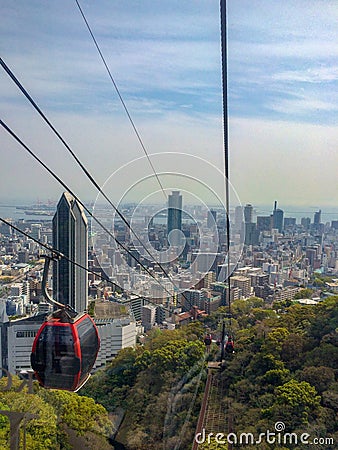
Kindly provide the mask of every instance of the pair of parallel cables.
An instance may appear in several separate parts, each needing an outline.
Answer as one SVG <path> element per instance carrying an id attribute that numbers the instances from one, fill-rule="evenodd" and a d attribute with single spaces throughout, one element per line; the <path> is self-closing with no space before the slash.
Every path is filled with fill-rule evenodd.
<path id="1" fill-rule="evenodd" d="M 115 211 L 148 254 L 153 258 L 151 254 L 144 244 L 132 229 L 128 221 L 123 215 L 115 206 L 103 191 L 96 181 L 53 125 L 7 65 L 1 57 L 0 62 L 2 67 L 38 113 L 43 119 L 62 143 L 95 187 Z M 39 158 L 33 152 L 14 132 L 14 131 L 0 119 L 1 126 L 42 166 L 76 199 L 86 212 L 108 235 L 112 237 L 117 244 L 139 264 L 142 269 L 146 272 L 171 296 L 173 295 L 162 284 L 159 279 L 154 276 L 144 264 L 107 229 L 92 213 L 71 189 Z M 137 129 L 108 66 L 88 22 L 78 1 L 79 0 L 75 0 L 81 14 L 109 76 L 140 144 L 154 173 L 164 195 L 167 199 L 163 186 L 153 165 Z M 226 38 L 222 30 L 222 68 L 223 90 L 223 109 L 224 131 L 225 165 L 226 193 L 226 208 L 229 212 L 229 185 L 228 177 L 229 173 L 228 164 L 228 142 L 227 95 L 225 95 L 227 91 L 226 46 Z M 79 264 L 71 260 L 57 250 L 45 245 L 39 241 L 33 239 L 36 242 L 51 251 L 51 252 L 69 260 L 73 264 L 79 266 Z M 230 238 L 229 234 L 230 226 L 228 213 L 227 215 L 227 238 L 228 260 L 228 275 L 230 266 L 229 257 Z M 169 274 L 159 262 L 155 262 L 167 278 L 174 284 L 170 278 Z M 22 231 L 0 217 L 1 221 L 12 227 L 22 234 Z M 187 299 L 183 293 L 182 295 L 188 303 L 192 306 L 191 302 Z M 229 291 L 229 310 L 230 308 L 230 288 Z M 27 237 L 31 238 L 27 233 L 23 233 Z M 88 268 L 81 267 L 89 272 Z M 223 24 L 223 17 L 221 14 L 221 20 Z"/>

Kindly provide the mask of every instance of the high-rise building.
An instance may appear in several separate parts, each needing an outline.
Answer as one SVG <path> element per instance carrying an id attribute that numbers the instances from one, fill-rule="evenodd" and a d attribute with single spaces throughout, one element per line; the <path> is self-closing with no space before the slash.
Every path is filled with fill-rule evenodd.
<path id="1" fill-rule="evenodd" d="M 280 232 L 282 231 L 283 227 L 283 223 L 284 211 L 280 209 L 277 209 L 277 201 L 275 201 L 274 206 L 274 208 L 272 216 L 272 228 L 275 229 L 276 229 Z"/>
<path id="2" fill-rule="evenodd" d="M 260 232 L 266 231 L 270 231 L 271 229 L 271 216 L 257 216 L 257 230 Z"/>
<path id="3" fill-rule="evenodd" d="M 314 225 L 318 226 L 321 222 L 321 210 L 320 210 L 314 213 Z"/>
<path id="4" fill-rule="evenodd" d="M 31 236 L 35 239 L 40 240 L 41 238 L 41 228 L 42 228 L 41 224 L 31 224 Z"/>
<path id="5" fill-rule="evenodd" d="M 184 310 L 188 311 L 194 306 L 198 306 L 196 307 L 200 309 L 204 307 L 204 302 L 205 292 L 201 290 L 189 289 L 188 289 L 183 292 L 181 300 L 181 304 Z"/>
<path id="6" fill-rule="evenodd" d="M 306 229 L 308 229 L 310 227 L 311 219 L 309 218 L 304 217 L 302 218 L 301 219 L 301 225 Z"/>
<path id="7" fill-rule="evenodd" d="M 254 223 L 253 222 L 253 208 L 251 204 L 247 204 L 244 208 L 244 243 L 247 245 L 254 245 L 258 244 L 259 233 L 257 230 L 256 224 Z"/>
<path id="8" fill-rule="evenodd" d="M 88 223 L 82 207 L 69 193 L 65 192 L 62 196 L 57 206 L 57 210 L 53 218 L 53 247 L 61 252 L 68 258 L 82 266 L 87 268 L 88 264 Z M 81 312 L 87 309 L 88 303 L 88 274 L 86 270 L 73 264 L 64 258 L 53 263 L 53 295 L 56 300 L 64 304 L 68 304 L 73 307 L 76 311 Z"/>
<path id="9" fill-rule="evenodd" d="M 259 231 L 258 231 L 255 223 L 245 223 L 245 230 L 244 243 L 247 245 L 257 245 L 259 242 Z"/>
<path id="10" fill-rule="evenodd" d="M 207 221 L 207 226 L 209 229 L 213 229 L 216 228 L 217 212 L 216 210 L 208 210 Z"/>
<path id="11" fill-rule="evenodd" d="M 251 204 L 247 204 L 244 208 L 244 219 L 245 223 L 252 223 L 253 221 L 253 208 Z"/>
<path id="12" fill-rule="evenodd" d="M 177 230 L 182 230 L 182 196 L 179 191 L 173 191 L 168 197 L 168 209 L 167 228 L 167 232 L 168 236 L 172 231 Z M 179 245 L 179 240 L 175 239 L 173 243 L 175 245 Z"/>
<path id="13" fill-rule="evenodd" d="M 162 324 L 166 319 L 166 310 L 164 306 L 162 305 L 160 305 L 156 307 L 156 311 L 155 318 L 157 324 Z"/>
<path id="14" fill-rule="evenodd" d="M 18 252 L 18 263 L 28 263 L 29 261 L 29 251 L 25 248 L 24 248 Z"/>
<path id="15" fill-rule="evenodd" d="M 289 228 L 294 228 L 296 224 L 296 218 L 285 217 L 284 220 L 284 229 Z"/>
<path id="16" fill-rule="evenodd" d="M 234 222 L 234 229 L 236 233 L 240 233 L 242 232 L 243 218 L 243 207 L 241 206 L 237 206 L 235 207 Z"/>
<path id="17" fill-rule="evenodd" d="M 145 331 L 149 331 L 154 325 L 156 320 L 156 307 L 152 305 L 144 305 L 146 306 L 142 306 L 141 315 L 142 313 L 142 324 L 144 327 Z"/>
<path id="18" fill-rule="evenodd" d="M 231 279 L 231 283 L 233 287 L 237 287 L 240 289 L 242 297 L 247 298 L 250 296 L 251 288 L 251 280 L 249 277 L 243 276 L 237 275 L 239 276 L 233 276 Z"/>
<path id="19" fill-rule="evenodd" d="M 7 237 L 12 235 L 13 234 L 13 230 L 11 226 L 4 223 L 0 223 L 0 234 Z M 13 223 L 13 220 L 10 218 L 6 218 L 6 221 L 9 223 Z"/>

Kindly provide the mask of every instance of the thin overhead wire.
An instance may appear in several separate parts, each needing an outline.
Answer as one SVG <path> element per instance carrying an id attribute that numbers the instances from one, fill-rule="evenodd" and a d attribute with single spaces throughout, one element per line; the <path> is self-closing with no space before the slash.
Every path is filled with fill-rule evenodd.
<path id="1" fill-rule="evenodd" d="M 99 278 L 103 281 L 117 288 L 123 292 L 124 290 L 118 285 L 112 281 L 106 276 L 104 276 L 97 272 L 93 271 L 87 267 L 80 264 L 68 257 L 58 250 L 51 246 L 45 244 L 27 233 L 13 224 L 4 219 L 0 217 L 0 221 L 13 229 L 17 232 L 25 236 L 44 248 L 53 255 L 59 258 L 64 258 L 70 263 L 78 267 Z M 135 300 L 143 298 L 148 302 L 146 303 L 156 306 L 160 306 L 150 300 L 145 296 L 137 296 L 130 300 Z M 166 311 L 171 312 L 167 307 L 162 306 Z"/>
<path id="2" fill-rule="evenodd" d="M 61 184 L 63 188 L 67 190 L 78 202 L 92 219 L 106 232 L 107 232 L 109 236 L 113 238 L 115 242 L 135 260 L 145 272 L 147 272 L 171 297 L 172 295 L 150 271 L 147 267 L 145 267 L 141 261 L 133 254 L 104 226 L 100 220 L 98 220 L 86 206 L 61 178 L 57 175 L 23 142 L 15 133 L 15 132 L 0 119 L 0 125 L 22 146 L 39 164 L 43 166 L 48 173 Z"/>
<path id="3" fill-rule="evenodd" d="M 97 41 L 86 17 L 80 5 L 78 0 L 75 1 L 82 17 L 89 32 L 92 39 L 101 59 L 111 81 L 113 85 L 125 112 L 134 131 L 136 135 L 138 141 L 151 167 L 159 185 L 164 196 L 167 202 L 167 197 L 166 193 L 154 166 L 147 151 L 142 139 L 133 120 L 124 100 L 112 74 L 110 70 L 103 54 Z"/>
<path id="4" fill-rule="evenodd" d="M 128 248 L 123 245 L 92 213 L 73 191 L 69 188 L 70 187 L 44 163 L 14 132 L 13 130 L 0 119 L 0 125 L 22 146 L 39 164 L 43 166 L 48 173 L 61 184 L 63 188 L 67 190 L 78 202 L 92 219 L 123 249 L 130 256 L 139 264 L 142 269 L 148 273 L 161 287 L 170 297 L 176 296 L 170 292 L 167 288 L 163 286 L 160 280 L 154 276 L 154 275 L 134 254 L 130 252 Z M 181 294 L 182 296 L 190 306 L 192 308 L 193 306 L 190 300 L 186 296 L 183 291 Z M 163 268 L 164 272 L 175 288 L 177 287 L 171 279 Z"/>
<path id="5" fill-rule="evenodd" d="M 135 232 L 128 221 L 113 203 L 101 188 L 94 178 L 59 132 L 54 126 L 32 97 L 1 57 L 0 59 L 0 64 L 12 80 L 38 113 L 47 124 L 62 143 L 77 163 L 94 186 L 111 206 L 138 241 L 154 263 L 158 266 L 167 278 L 174 284 L 170 276 L 161 263 L 155 260 L 154 257 Z"/>
<path id="6" fill-rule="evenodd" d="M 65 259 L 72 264 L 98 277 L 103 281 L 105 281 L 109 283 L 115 287 L 120 288 L 117 284 L 97 272 L 95 272 L 71 259 L 64 254 L 58 250 L 49 245 L 45 244 L 27 233 L 13 224 L 4 219 L 0 217 L 0 221 L 9 226 L 17 232 L 25 236 L 45 249 L 53 255 L 57 257 Z"/>

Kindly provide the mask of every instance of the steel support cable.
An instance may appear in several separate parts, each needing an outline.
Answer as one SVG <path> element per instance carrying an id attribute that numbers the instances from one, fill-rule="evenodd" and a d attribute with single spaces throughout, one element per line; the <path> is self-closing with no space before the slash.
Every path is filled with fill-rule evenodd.
<path id="1" fill-rule="evenodd" d="M 55 134 L 66 148 L 71 155 L 94 186 L 97 189 L 118 215 L 147 253 L 154 262 L 162 271 L 166 276 L 166 277 L 170 279 L 169 275 L 166 271 L 161 263 L 155 260 L 153 256 L 149 250 L 144 244 L 131 227 L 128 221 L 124 216 L 112 202 L 98 184 L 94 178 L 90 173 L 58 131 L 53 125 L 44 113 L 21 83 L 14 74 L 5 62 L 0 57 L 0 63 L 3 68 L 12 80 L 28 100 L 34 108 Z"/>
<path id="2" fill-rule="evenodd" d="M 0 221 L 9 226 L 16 231 L 22 234 L 50 252 L 57 257 L 66 259 L 70 263 L 98 277 L 103 281 L 110 283 L 115 287 L 120 288 L 120 286 L 98 273 L 91 270 L 87 267 L 83 266 L 70 258 L 58 250 L 40 241 L 27 233 L 6 220 L 0 217 Z"/>
<path id="3" fill-rule="evenodd" d="M 223 126 L 224 148 L 224 160 L 225 190 L 226 210 L 227 254 L 227 265 L 228 299 L 228 306 L 230 325 L 231 328 L 231 291 L 230 268 L 230 202 L 229 159 L 229 136 L 228 113 L 228 85 L 227 52 L 227 10 L 226 0 L 221 0 L 220 3 L 221 29 L 221 52 L 222 74 L 222 89 L 223 111 Z"/>
<path id="4" fill-rule="evenodd" d="M 153 278 L 169 295 L 171 297 L 172 295 L 150 271 L 141 262 L 138 258 L 134 255 L 103 225 L 92 213 L 79 198 L 63 181 L 63 180 L 50 169 L 19 137 L 0 119 L 0 125 L 22 146 L 38 163 L 44 167 L 46 171 L 64 187 L 79 203 L 87 213 L 99 226 L 111 236 L 120 247 L 124 250 Z"/>
<path id="5" fill-rule="evenodd" d="M 84 209 L 96 222 L 105 231 L 114 239 L 116 243 L 122 247 L 147 273 L 153 278 L 170 297 L 173 297 L 174 295 L 164 287 L 160 281 L 139 261 L 137 257 L 130 252 L 102 223 L 98 220 L 71 189 L 50 169 L 48 167 L 43 161 L 39 159 L 29 147 L 25 145 L 16 134 L 0 119 L 0 123 L 6 130 L 19 144 L 23 146 L 28 153 L 35 159 L 64 187 L 81 205 Z M 182 293 L 183 298 L 189 303 L 191 308 L 193 307 L 191 301 Z M 166 272 L 165 273 L 175 287 L 175 283 L 173 283 Z M 148 299 L 147 302 L 151 303 Z"/>
<path id="6" fill-rule="evenodd" d="M 49 251 L 56 256 L 65 259 L 72 264 L 82 269 L 87 271 L 89 273 L 94 275 L 104 281 L 124 291 L 121 287 L 106 277 L 97 272 L 93 271 L 87 267 L 83 266 L 75 261 L 68 257 L 58 250 L 50 246 L 43 243 L 22 230 L 4 219 L 0 217 L 0 221 L 9 226 L 16 231 L 25 236 L 44 248 Z M 144 298 L 148 303 L 158 307 L 158 304 L 150 301 L 147 297 L 143 296 L 138 296 L 134 299 Z M 171 311 L 168 308 L 162 307 L 169 312 Z"/>
<path id="7" fill-rule="evenodd" d="M 96 39 L 94 35 L 87 19 L 80 5 L 78 0 L 75 1 L 82 17 L 88 30 L 96 48 L 107 72 L 122 105 L 129 120 L 143 151 L 146 156 L 149 163 L 154 173 L 160 187 L 166 200 L 167 200 L 167 196 L 153 164 L 146 149 L 142 139 L 131 116 L 124 100 L 117 85 L 107 64 L 104 56 Z"/>
<path id="8" fill-rule="evenodd" d="M 155 260 L 151 253 L 134 231 L 127 220 L 123 215 L 107 196 L 90 173 L 82 163 L 58 131 L 49 120 L 28 92 L 20 82 L 1 57 L 0 59 L 0 63 L 3 68 L 34 108 L 48 125 L 66 148 L 92 183 L 95 187 L 112 207 L 138 241 L 153 261 L 161 270 L 173 285 L 175 287 L 177 287 L 168 273 L 160 262 Z M 191 301 L 187 299 L 183 292 L 182 295 L 192 308 L 192 305 Z M 171 294 L 167 290 L 167 293 Z"/>
<path id="9" fill-rule="evenodd" d="M 18 79 L 4 61 L 0 57 L 0 64 L 12 80 L 28 100 L 34 108 L 55 134 L 66 148 L 95 187 L 112 207 L 141 245 L 145 250 L 152 260 L 161 270 L 173 285 L 175 287 L 177 287 L 168 273 L 160 262 L 155 260 L 154 257 L 135 232 L 131 227 L 129 223 L 125 217 L 112 202 L 98 184 L 94 178 L 79 159 L 72 149 L 53 125 Z M 187 299 L 183 292 L 182 295 L 192 308 L 192 305 L 191 301 Z"/>
<path id="10" fill-rule="evenodd" d="M 61 252 L 53 247 L 43 243 L 22 230 L 6 220 L 0 217 L 0 221 L 9 226 L 16 231 L 21 234 L 22 234 L 36 243 L 50 252 L 54 255 L 58 257 L 66 259 L 70 263 L 82 269 L 108 283 L 115 287 L 124 291 L 121 287 L 106 277 L 97 272 L 93 271 L 87 267 L 83 266 L 65 255 Z M 147 303 L 155 306 L 159 305 L 150 301 L 147 297 L 143 296 L 138 296 L 133 299 L 138 300 L 136 299 L 144 298 L 147 302 Z M 171 312 L 168 308 L 163 307 L 166 311 Z"/>
<path id="11" fill-rule="evenodd" d="M 228 301 L 230 321 L 231 326 L 231 298 L 230 289 L 231 285 L 230 280 L 230 230 L 229 207 L 230 203 L 229 196 L 229 147 L 228 124 L 228 119 L 227 64 L 227 42 L 226 23 L 227 19 L 226 8 L 226 0 L 220 0 L 221 39 L 221 54 L 222 76 L 222 94 L 223 116 L 223 133 L 224 155 L 225 194 L 226 212 L 227 249 L 228 255 L 227 254 L 228 297 Z M 201 431 L 210 410 L 210 403 L 212 391 L 212 386 L 213 376 L 210 371 L 208 376 L 198 422 L 195 435 Z M 225 324 L 223 320 L 222 331 L 222 338 L 221 363 L 224 356 L 224 344 Z M 191 450 L 197 450 L 198 445 L 195 439 Z"/>

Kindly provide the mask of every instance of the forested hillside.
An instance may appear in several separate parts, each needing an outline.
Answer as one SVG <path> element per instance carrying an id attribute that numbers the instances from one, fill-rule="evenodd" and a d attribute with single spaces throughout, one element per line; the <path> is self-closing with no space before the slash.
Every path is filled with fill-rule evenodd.
<path id="1" fill-rule="evenodd" d="M 144 344 L 134 349 L 123 349 L 108 368 L 92 377 L 81 392 L 94 398 L 109 410 L 119 407 L 125 409 L 126 415 L 117 438 L 128 448 L 140 450 L 156 450 L 165 443 L 166 448 L 175 448 L 176 443 L 181 442 L 181 448 L 185 448 L 191 444 L 199 409 L 201 395 L 203 388 L 203 382 L 206 375 L 205 366 L 205 347 L 202 341 L 204 329 L 202 323 L 196 322 L 178 330 L 170 331 L 153 330 Z"/>
<path id="2" fill-rule="evenodd" d="M 207 374 L 207 361 L 218 357 L 219 351 L 216 343 L 212 344 L 211 353 L 207 354 L 203 340 L 206 330 L 210 330 L 214 338 L 218 338 L 224 320 L 227 329 L 235 338 L 235 354 L 227 355 L 223 371 L 218 374 L 224 381 L 227 392 L 218 400 L 221 408 L 226 408 L 228 419 L 219 433 L 251 433 L 256 437 L 267 430 L 274 431 L 275 422 L 284 422 L 285 432 L 310 435 L 309 440 L 322 439 L 315 448 L 334 450 L 338 441 L 338 332 L 338 297 L 332 297 L 315 306 L 279 303 L 272 306 L 265 305 L 261 299 L 255 298 L 237 301 L 233 303 L 231 327 L 225 309 L 221 308 L 202 322 L 195 322 L 174 331 L 152 330 L 144 342 L 136 347 L 122 350 L 111 364 L 91 378 L 79 394 L 41 389 L 36 384 L 34 394 L 25 391 L 17 392 L 21 382 L 14 376 L 12 389 L 8 390 L 6 376 L 0 380 L 0 409 L 38 414 L 39 418 L 26 422 L 26 449 L 74 449 L 74 438 L 80 439 L 81 448 L 98 449 L 112 448 L 108 441 L 113 429 L 107 413 L 124 410 L 125 416 L 116 439 L 129 450 L 191 449 Z M 306 449 L 309 444 L 279 445 L 263 442 L 245 448 L 270 449 Z M 9 424 L 5 416 L 0 416 L 0 448 L 8 448 Z M 202 445 L 201 449 L 225 449 L 228 445 L 213 442 Z"/>
<path id="3" fill-rule="evenodd" d="M 227 381 L 227 395 L 223 400 L 224 404 L 230 405 L 231 422 L 235 433 L 250 432 L 256 436 L 269 430 L 276 432 L 274 425 L 281 421 L 285 427 L 285 432 L 298 434 L 309 433 L 308 442 L 319 439 L 316 448 L 335 449 L 338 441 L 338 385 L 337 381 L 338 367 L 338 296 L 327 300 L 315 306 L 301 306 L 297 303 L 285 309 L 282 304 L 276 306 L 276 311 L 270 310 L 265 311 L 259 305 L 244 313 L 243 309 L 246 305 L 239 301 L 235 307 L 235 315 L 239 329 L 236 333 L 236 354 L 227 360 L 226 367 L 222 375 Z M 310 446 L 299 444 L 277 448 L 305 449 Z M 276 444 L 272 445 L 262 444 L 247 448 L 276 448 Z"/>
<path id="4" fill-rule="evenodd" d="M 232 433 L 250 432 L 257 436 L 267 430 L 275 431 L 273 426 L 279 421 L 285 425 L 285 432 L 307 433 L 313 438 L 332 438 L 338 443 L 338 385 L 337 381 L 338 355 L 338 297 L 332 297 L 315 306 L 290 305 L 283 303 L 267 306 L 258 298 L 234 302 L 230 332 L 235 336 L 236 354 L 227 356 L 224 370 L 220 376 L 226 380 L 226 396 L 218 401 L 230 407 Z M 206 327 L 212 331 L 215 338 L 219 336 L 222 321 L 227 311 L 221 308 L 203 323 L 196 322 L 175 331 L 153 330 L 145 344 L 134 349 L 124 349 L 107 369 L 94 376 L 87 384 L 82 393 L 92 397 L 111 411 L 118 407 L 125 409 L 126 415 L 117 439 L 131 450 L 149 450 L 161 448 L 191 448 L 206 376 L 206 359 L 210 359 L 212 355 L 206 355 L 203 340 Z M 329 450 L 337 447 L 326 442 L 315 447 Z M 265 444 L 247 448 L 277 448 L 275 444 Z M 297 445 L 277 447 L 297 449 L 308 448 L 308 445 Z M 216 356 L 218 349 L 214 343 L 212 353 Z M 214 445 L 205 444 L 203 448 L 218 448 Z M 223 443 L 219 448 L 227 448 Z M 226 429 L 218 431 L 226 433 Z"/>

